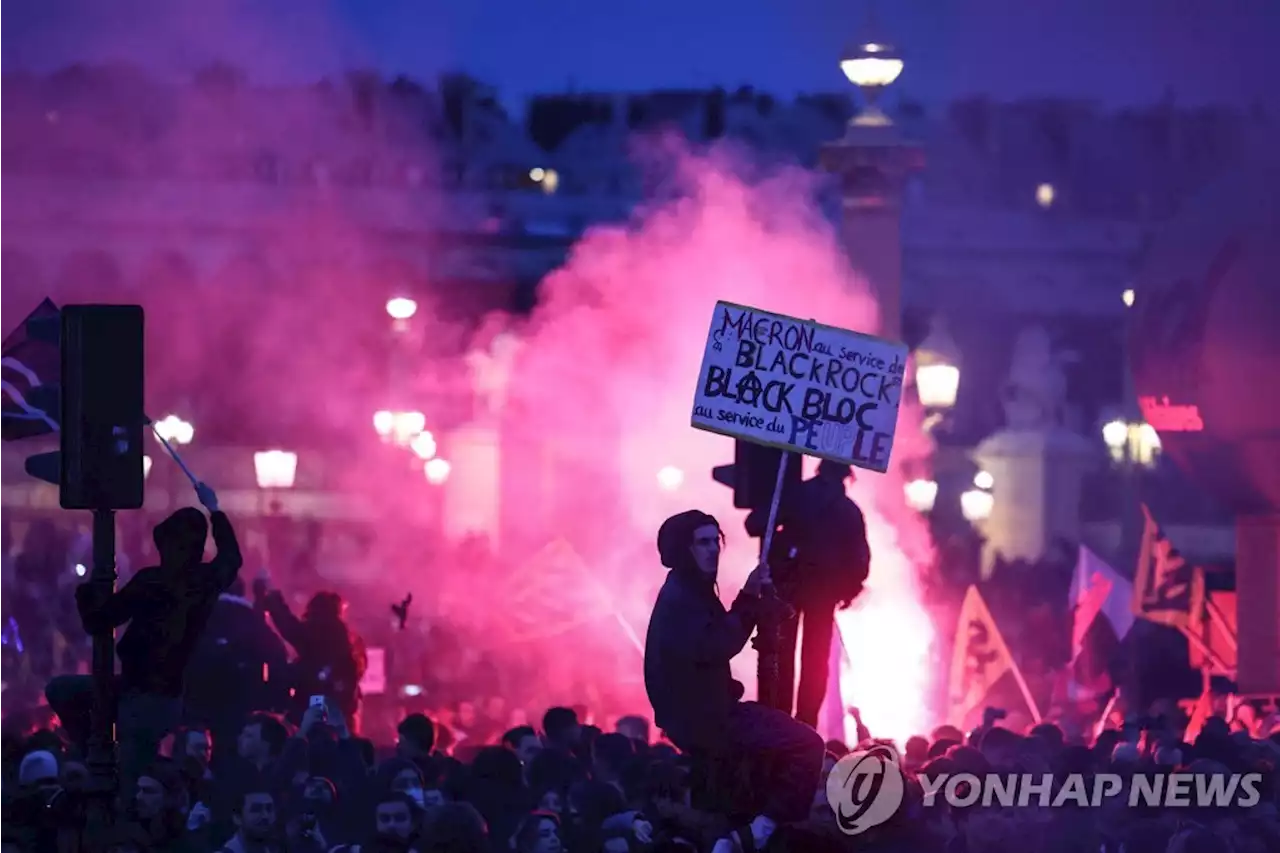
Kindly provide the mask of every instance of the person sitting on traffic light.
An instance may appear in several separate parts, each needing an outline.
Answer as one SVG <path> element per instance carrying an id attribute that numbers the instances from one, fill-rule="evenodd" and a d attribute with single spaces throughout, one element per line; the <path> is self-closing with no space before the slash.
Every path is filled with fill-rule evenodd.
<path id="1" fill-rule="evenodd" d="M 153 529 L 161 565 L 142 569 L 118 592 L 92 578 L 76 589 L 76 600 L 85 631 L 97 635 L 129 623 L 117 649 L 121 664 L 117 720 L 124 794 L 129 796 L 140 774 L 154 761 L 161 739 L 181 723 L 184 671 L 219 596 L 232 585 L 243 562 L 231 522 L 219 509 L 215 490 L 200 482 L 195 489 L 200 502 L 209 512 L 217 552 L 208 564 L 201 563 L 210 524 L 199 510 L 190 507 L 177 510 Z M 65 722 L 67 717 L 60 708 L 84 708 L 83 696 L 93 690 L 89 677 L 64 676 L 53 679 L 45 691 L 51 706 Z"/>
<path id="2" fill-rule="evenodd" d="M 826 694 L 835 608 L 848 606 L 861 592 L 869 573 L 870 553 L 863 513 L 845 493 L 845 481 L 853 476 L 849 465 L 824 460 L 819 464 L 816 476 L 800 484 L 793 493 L 784 492 L 777 519 L 781 529 L 775 535 L 769 559 L 780 595 L 795 607 L 798 615 L 783 625 L 779 672 L 783 710 L 790 713 L 794 691 L 796 719 L 816 727 L 818 714 Z M 759 509 L 749 514 L 746 524 L 748 535 L 762 538 L 767 522 L 767 509 Z M 796 641 L 801 618 L 804 622 L 799 689 L 795 688 L 794 666 Z"/>
<path id="3" fill-rule="evenodd" d="M 657 545 L 663 565 L 671 569 L 654 606 L 648 630 L 644 659 L 645 683 L 657 724 L 677 747 L 709 756 L 746 755 L 755 761 L 771 759 L 768 789 L 762 792 L 762 812 L 747 829 L 757 850 L 762 849 L 778 823 L 805 819 L 817 788 L 825 749 L 822 739 L 813 729 L 792 719 L 789 715 L 753 702 L 741 702 L 745 688 L 731 676 L 730 661 L 744 648 L 763 605 L 760 597 L 769 580 L 769 570 L 764 562 L 752 571 L 731 609 L 726 611 L 717 595 L 716 580 L 723 536 L 715 517 L 693 510 L 669 518 L 660 528 Z"/>

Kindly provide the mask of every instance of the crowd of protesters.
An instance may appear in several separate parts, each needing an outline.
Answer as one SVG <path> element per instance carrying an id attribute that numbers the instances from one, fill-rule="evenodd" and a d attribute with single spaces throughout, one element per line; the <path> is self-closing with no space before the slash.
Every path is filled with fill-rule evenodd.
<path id="1" fill-rule="evenodd" d="M 549 709 L 538 727 L 516 727 L 490 739 L 443 746 L 440 727 L 422 713 L 401 720 L 395 745 L 380 746 L 354 735 L 336 703 L 308 707 L 296 728 L 277 714 L 252 713 L 234 738 L 220 741 L 203 728 L 182 728 L 167 739 L 161 755 L 140 776 L 110 849 L 119 853 L 174 851 L 247 853 L 317 851 L 519 851 L 525 853 L 686 850 L 709 850 L 733 822 L 723 789 L 746 783 L 750 769 L 716 779 L 657 737 L 644 717 L 623 718 L 609 734 L 584 724 L 570 707 Z M 1090 742 L 1075 742 L 1049 722 L 1023 734 L 992 725 L 967 734 L 948 726 L 903 744 L 901 760 L 909 779 L 905 804 L 889 821 L 857 836 L 845 836 L 826 797 L 825 777 L 848 747 L 831 741 L 809 820 L 780 827 L 769 841 L 769 850 L 864 850 L 981 853 L 1060 851 L 1259 853 L 1280 849 L 1280 794 L 1272 771 L 1280 757 L 1280 735 L 1251 735 L 1241 722 L 1212 718 L 1192 743 L 1182 742 L 1175 722 L 1151 721 L 1142 729 L 1105 731 Z M 1144 769 L 1150 772 L 1264 773 L 1260 802 L 1248 808 L 1173 809 L 1129 808 L 1122 796 L 1098 808 L 1014 806 L 924 807 L 916 776 L 1006 770 L 1022 773 L 1130 773 Z M 53 851 L 84 809 L 81 792 L 89 776 L 82 756 L 58 730 L 44 729 L 21 736 L 6 732 L 3 751 L 5 851 Z"/>
<path id="2" fill-rule="evenodd" d="M 733 831 L 761 807 L 768 755 L 682 753 L 640 713 L 597 725 L 613 712 L 618 697 L 564 696 L 565 705 L 534 711 L 534 698 L 451 694 L 467 677 L 438 674 L 484 668 L 485 659 L 464 643 L 439 643 L 419 673 L 425 705 L 414 711 L 396 702 L 381 711 L 396 714 L 393 732 L 362 724 L 368 650 L 346 621 L 342 596 L 320 591 L 298 608 L 259 581 L 250 595 L 238 573 L 243 561 L 234 534 L 211 489 L 199 485 L 196 493 L 209 516 L 191 508 L 172 515 L 154 531 L 160 566 L 139 569 L 115 595 L 81 585 L 59 630 L 124 625 L 116 712 L 121 761 L 113 827 L 91 842 L 115 853 L 188 850 L 194 853 L 443 853 L 751 850 L 751 837 Z M 827 781 L 842 755 L 877 742 L 859 725 L 859 743 L 826 742 L 820 778 L 805 781 L 809 815 L 771 828 L 764 850 L 870 850 L 960 853 L 1067 851 L 1227 853 L 1280 850 L 1280 795 L 1273 773 L 1280 756 L 1280 725 L 1242 712 L 1233 719 L 1201 719 L 1192 729 L 1171 714 L 1085 737 L 1046 722 L 1022 733 L 999 725 L 994 714 L 972 733 L 946 726 L 892 747 L 907 780 L 904 803 L 888 820 L 857 835 L 846 834 L 840 801 L 829 802 Z M 67 671 L 72 656 L 54 657 L 43 663 L 52 676 L 45 691 L 56 714 L 6 714 L 3 746 L 4 850 L 18 853 L 81 849 L 90 801 L 88 681 Z M 1122 796 L 1098 808 L 925 804 L 919 777 L 997 771 L 1054 775 L 1180 771 L 1203 775 L 1262 773 L 1258 803 L 1211 808 L 1129 808 Z M 202 564 L 205 538 L 211 525 L 218 553 Z M 33 583 L 39 571 L 27 566 L 13 576 Z M 13 653 L 15 632 L 6 635 L 6 654 Z"/>

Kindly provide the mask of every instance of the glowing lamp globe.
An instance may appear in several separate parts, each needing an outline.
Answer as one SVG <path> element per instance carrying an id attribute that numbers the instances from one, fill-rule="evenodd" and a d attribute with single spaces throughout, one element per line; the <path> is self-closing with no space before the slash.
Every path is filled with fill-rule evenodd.
<path id="1" fill-rule="evenodd" d="M 1238 514 L 1270 513 L 1280 509 L 1280 395 L 1272 390 L 1280 363 L 1280 164 L 1271 156 L 1244 160 L 1245 166 L 1189 204 L 1154 243 L 1136 290 L 1143 295 L 1131 310 L 1131 365 L 1142 419 L 1157 431 L 1159 447 L 1201 488 L 1206 489 Z"/>
<path id="2" fill-rule="evenodd" d="M 841 60 L 840 65 L 842 71 L 850 82 L 862 89 L 881 89 L 890 85 L 898 78 L 904 67 L 904 62 L 901 56 L 892 46 L 876 41 L 857 45 L 847 51 Z"/>

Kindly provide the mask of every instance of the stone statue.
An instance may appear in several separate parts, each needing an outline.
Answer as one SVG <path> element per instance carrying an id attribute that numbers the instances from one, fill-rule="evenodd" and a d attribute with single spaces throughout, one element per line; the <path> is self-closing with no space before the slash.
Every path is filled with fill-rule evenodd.
<path id="1" fill-rule="evenodd" d="M 1069 359 L 1055 350 L 1048 331 L 1040 326 L 1031 326 L 1019 333 L 1013 349 L 1010 373 L 1001 394 L 1008 428 L 1022 430 L 1049 430 L 1064 426 L 1066 403 L 1066 383 L 1065 366 Z"/>

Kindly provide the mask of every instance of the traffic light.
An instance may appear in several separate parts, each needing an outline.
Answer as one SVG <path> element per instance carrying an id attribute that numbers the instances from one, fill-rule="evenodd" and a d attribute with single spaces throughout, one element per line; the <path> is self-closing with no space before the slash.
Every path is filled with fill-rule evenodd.
<path id="1" fill-rule="evenodd" d="M 783 451 L 742 440 L 735 440 L 735 462 L 731 465 L 718 466 L 712 469 L 712 476 L 715 481 L 733 489 L 735 508 L 752 510 L 768 506 L 772 498 Z M 801 457 L 794 453 L 789 456 L 787 469 L 783 482 L 784 494 L 793 490 L 801 481 Z"/>
<path id="2" fill-rule="evenodd" d="M 144 496 L 143 453 L 144 419 L 144 311 L 138 305 L 69 305 L 61 311 L 62 430 L 61 437 L 60 504 L 65 509 L 134 509 L 142 507 Z"/>

